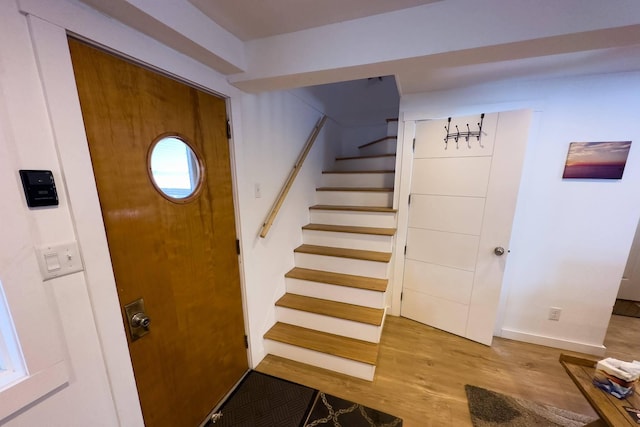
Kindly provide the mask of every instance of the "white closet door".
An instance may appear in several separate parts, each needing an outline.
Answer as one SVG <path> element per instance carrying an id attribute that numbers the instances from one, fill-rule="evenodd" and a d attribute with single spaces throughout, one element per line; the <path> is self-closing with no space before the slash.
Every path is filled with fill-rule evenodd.
<path id="1" fill-rule="evenodd" d="M 451 139 L 445 144 L 447 120 L 420 121 L 416 123 L 416 138 L 411 183 L 411 192 L 401 314 L 406 317 L 485 344 L 491 344 L 498 306 L 521 172 L 531 119 L 531 111 L 485 114 L 480 142 L 475 137 Z M 448 132 L 455 132 L 456 124 L 461 132 L 477 130 L 478 116 L 452 118 Z M 496 248 L 504 248 L 504 255 L 496 255 Z"/>

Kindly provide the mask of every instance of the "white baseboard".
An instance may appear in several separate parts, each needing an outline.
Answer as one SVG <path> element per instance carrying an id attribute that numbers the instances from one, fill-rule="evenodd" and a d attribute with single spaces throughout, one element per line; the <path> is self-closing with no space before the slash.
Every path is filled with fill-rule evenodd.
<path id="1" fill-rule="evenodd" d="M 551 347 L 566 350 L 589 354 L 601 357 L 605 355 L 606 347 L 602 345 L 596 345 L 577 342 L 539 335 L 513 330 L 506 328 L 501 328 L 501 337 L 514 340 Z"/>

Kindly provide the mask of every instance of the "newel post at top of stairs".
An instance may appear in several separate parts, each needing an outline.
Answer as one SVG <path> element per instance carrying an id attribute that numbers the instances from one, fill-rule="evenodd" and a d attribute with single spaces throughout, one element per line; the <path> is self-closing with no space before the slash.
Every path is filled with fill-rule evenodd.
<path id="1" fill-rule="evenodd" d="M 266 218 L 261 230 L 260 235 L 261 238 L 265 238 L 267 235 L 289 191 L 316 139 L 327 119 L 327 115 L 323 115 L 318 121 L 309 136 L 301 153 L 295 163 L 293 169 L 289 175 L 275 202 Z"/>

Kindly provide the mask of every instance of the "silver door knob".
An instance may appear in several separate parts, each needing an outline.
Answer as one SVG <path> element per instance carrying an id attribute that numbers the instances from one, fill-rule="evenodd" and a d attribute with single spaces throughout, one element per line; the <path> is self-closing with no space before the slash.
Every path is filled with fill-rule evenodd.
<path id="1" fill-rule="evenodd" d="M 505 251 L 506 250 L 502 247 L 496 247 L 494 250 L 495 255 L 500 256 L 504 255 Z"/>
<path id="2" fill-rule="evenodd" d="M 148 328 L 150 324 L 151 320 L 146 314 L 142 312 L 139 312 L 134 314 L 131 318 L 131 324 L 133 327 L 137 327 Z"/>

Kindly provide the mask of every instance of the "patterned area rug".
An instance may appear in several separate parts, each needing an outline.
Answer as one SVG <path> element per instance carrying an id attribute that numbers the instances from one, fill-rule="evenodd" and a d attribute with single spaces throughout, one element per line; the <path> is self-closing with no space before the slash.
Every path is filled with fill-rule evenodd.
<path id="1" fill-rule="evenodd" d="M 557 408 L 552 406 L 539 404 L 531 401 L 512 397 L 471 385 L 465 385 L 472 422 L 474 427 L 527 427 L 531 426 L 544 427 L 581 427 L 590 422 L 594 421 L 594 418 Z"/>
<path id="2" fill-rule="evenodd" d="M 614 305 L 613 312 L 612 314 L 617 315 L 640 318 L 640 303 L 633 301 L 617 299 Z"/>
<path id="3" fill-rule="evenodd" d="M 320 392 L 317 397 L 313 408 L 304 427 L 328 426 L 361 427 L 395 427 L 402 426 L 402 419 L 364 406 L 356 403 L 345 400 Z"/>
<path id="4" fill-rule="evenodd" d="M 205 424 L 206 427 L 328 427 L 402 427 L 402 420 L 398 418 L 353 402 L 341 399 L 298 384 L 254 371 L 250 371 L 232 394 L 222 405 L 212 420 Z"/>

